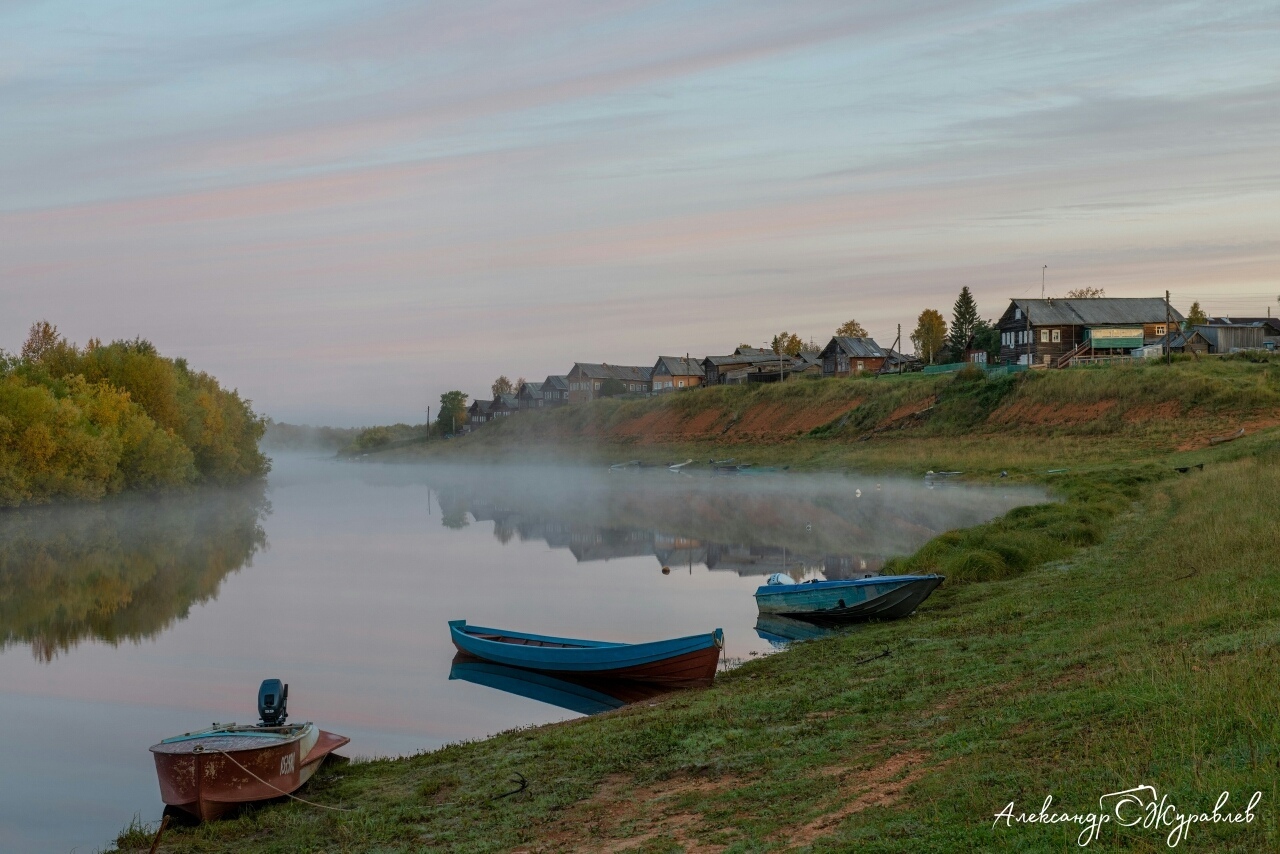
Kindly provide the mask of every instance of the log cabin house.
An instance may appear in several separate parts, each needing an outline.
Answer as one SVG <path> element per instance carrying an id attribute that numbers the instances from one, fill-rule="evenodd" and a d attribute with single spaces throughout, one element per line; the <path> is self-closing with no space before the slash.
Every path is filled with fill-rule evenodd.
<path id="1" fill-rule="evenodd" d="M 610 378 L 621 382 L 626 393 L 649 393 L 651 389 L 651 380 L 652 368 L 648 367 L 585 363 L 576 363 L 566 377 L 569 385 L 568 394 L 569 403 L 578 403 L 593 400 L 599 397 L 602 385 Z"/>
<path id="2" fill-rule="evenodd" d="M 653 392 L 659 392 L 689 388 L 701 385 L 704 380 L 704 372 L 697 361 L 686 357 L 660 356 L 652 369 L 651 379 Z"/>
<path id="3" fill-rule="evenodd" d="M 1112 298 L 1052 299 L 1014 299 L 996 324 L 1001 334 L 1000 362 L 1053 367 L 1066 367 L 1072 359 L 1092 356 L 1125 355 L 1145 345 L 1162 343 L 1169 334 L 1178 332 L 1185 318 L 1159 298 Z"/>
<path id="4" fill-rule="evenodd" d="M 566 406 L 569 401 L 568 395 L 569 391 L 568 379 L 566 375 L 548 375 L 541 385 L 541 394 L 544 407 Z"/>
<path id="5" fill-rule="evenodd" d="M 822 373 L 823 377 L 843 377 L 852 375 L 875 374 L 880 372 L 889 354 L 871 338 L 861 337 L 835 336 L 821 352 Z"/>

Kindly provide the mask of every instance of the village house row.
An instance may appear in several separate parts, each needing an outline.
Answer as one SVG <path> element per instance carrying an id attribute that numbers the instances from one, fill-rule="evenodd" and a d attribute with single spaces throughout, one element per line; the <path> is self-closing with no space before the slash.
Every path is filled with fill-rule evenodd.
<path id="1" fill-rule="evenodd" d="M 766 349 L 739 346 L 732 354 L 694 359 L 683 356 L 660 356 L 651 367 L 578 362 L 566 375 L 549 375 L 541 382 L 525 382 L 513 393 L 500 395 L 494 400 L 474 400 L 467 411 L 469 428 L 518 411 L 582 403 L 610 394 L 660 394 L 707 385 L 775 382 L 794 377 L 834 377 L 956 370 L 971 362 L 989 369 L 1062 368 L 1104 360 L 1156 357 L 1168 352 L 1214 354 L 1247 349 L 1276 349 L 1280 344 L 1280 318 L 1208 318 L 1208 323 L 1190 326 L 1182 315 L 1161 298 L 1050 299 L 1014 299 L 995 325 L 1000 333 L 999 358 L 993 366 L 986 350 L 966 350 L 963 361 L 945 366 L 923 366 L 918 358 L 882 347 L 872 338 L 834 336 L 820 353 L 803 352 L 793 357 Z"/>

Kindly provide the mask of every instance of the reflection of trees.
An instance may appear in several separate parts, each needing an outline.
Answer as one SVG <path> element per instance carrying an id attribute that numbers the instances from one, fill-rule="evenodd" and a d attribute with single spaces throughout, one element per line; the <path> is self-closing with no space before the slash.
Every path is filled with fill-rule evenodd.
<path id="1" fill-rule="evenodd" d="M 154 636 L 176 620 L 185 618 L 191 606 L 214 598 L 225 575 L 249 564 L 254 554 L 267 546 L 261 520 L 270 510 L 262 484 L 235 490 L 203 490 L 187 496 L 160 498 L 118 498 L 104 505 L 38 508 L 0 513 L 0 647 L 29 642 L 37 658 L 49 660 L 88 637 L 114 643 Z"/>
<path id="2" fill-rule="evenodd" d="M 518 535 L 521 540 L 544 540 L 554 548 L 569 548 L 581 562 L 650 554 L 665 566 L 698 563 L 743 574 L 765 574 L 783 569 L 799 576 L 818 570 L 829 578 L 855 578 L 880 571 L 887 557 L 911 552 L 942 531 L 975 525 L 1021 504 L 1043 500 L 1042 494 L 1020 490 L 960 487 L 929 491 L 920 481 L 797 475 L 729 478 L 676 476 L 665 472 L 616 476 L 586 470 L 479 466 L 432 470 L 429 480 L 445 509 L 465 520 L 468 512 L 478 522 L 493 521 L 495 538 L 505 544 Z"/>

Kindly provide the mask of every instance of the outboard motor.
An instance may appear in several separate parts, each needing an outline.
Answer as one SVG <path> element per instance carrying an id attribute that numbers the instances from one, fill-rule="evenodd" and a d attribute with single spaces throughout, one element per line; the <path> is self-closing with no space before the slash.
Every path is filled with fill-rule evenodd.
<path id="1" fill-rule="evenodd" d="M 287 709 L 288 685 L 277 679 L 266 679 L 261 684 L 258 696 L 258 709 L 261 720 L 259 726 L 268 727 L 283 725 L 287 717 Z"/>

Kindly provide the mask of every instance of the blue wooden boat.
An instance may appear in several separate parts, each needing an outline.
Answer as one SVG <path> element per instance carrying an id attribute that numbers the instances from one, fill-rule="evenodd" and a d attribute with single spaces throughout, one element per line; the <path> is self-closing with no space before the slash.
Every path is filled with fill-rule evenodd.
<path id="1" fill-rule="evenodd" d="M 460 652 L 485 661 L 547 673 L 602 677 L 673 686 L 709 685 L 713 681 L 723 646 L 723 631 L 718 628 L 712 633 L 646 643 L 632 644 L 555 637 L 467 625 L 465 620 L 449 621 L 452 642 Z"/>
<path id="2" fill-rule="evenodd" d="M 771 614 L 803 619 L 830 622 L 855 622 L 876 619 L 895 619 L 909 615 L 943 582 L 944 576 L 926 575 L 875 576 L 856 580 L 816 581 L 794 583 L 780 572 L 770 577 L 769 583 L 756 589 L 755 597 L 761 614 Z"/>
<path id="3" fill-rule="evenodd" d="M 616 709 L 669 692 L 672 688 L 644 683 L 549 674 L 482 661 L 460 653 L 455 657 L 448 679 L 469 682 L 552 705 L 585 715 L 592 715 Z"/>

